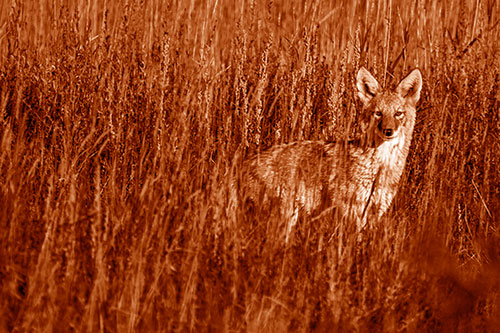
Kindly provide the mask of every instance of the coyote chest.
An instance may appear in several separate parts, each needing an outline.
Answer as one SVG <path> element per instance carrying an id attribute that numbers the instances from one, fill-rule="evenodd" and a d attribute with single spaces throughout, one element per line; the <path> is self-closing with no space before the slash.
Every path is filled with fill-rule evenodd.
<path id="1" fill-rule="evenodd" d="M 342 182 L 340 191 L 337 191 L 338 195 L 333 199 L 333 204 L 341 208 L 342 216 L 355 219 L 359 226 L 365 226 L 368 217 L 381 217 L 389 207 L 396 192 L 405 163 L 408 152 L 409 141 L 405 140 L 404 134 L 396 139 L 382 143 L 379 147 L 366 150 L 360 149 L 354 149 L 350 158 L 350 164 L 345 171 L 350 177 Z M 335 186 L 337 180 L 332 179 L 329 186 Z"/>

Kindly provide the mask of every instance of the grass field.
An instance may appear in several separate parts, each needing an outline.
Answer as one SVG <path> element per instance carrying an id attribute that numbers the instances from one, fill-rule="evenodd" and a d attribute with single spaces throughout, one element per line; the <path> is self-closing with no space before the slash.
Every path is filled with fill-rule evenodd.
<path id="1" fill-rule="evenodd" d="M 36 332 L 232 331 L 266 332 L 301 331 L 444 331 L 499 331 L 500 322 L 500 2 L 493 0 L 279 1 L 127 1 L 101 0 L 69 6 L 66 1 L 11 1 L 0 2 L 0 331 Z M 417 66 L 422 71 L 424 84 L 409 158 L 393 205 L 383 219 L 360 235 L 352 225 L 328 216 L 301 219 L 289 243 L 283 241 L 280 217 L 265 209 L 254 210 L 230 204 L 230 184 L 238 175 L 239 159 L 276 144 L 302 140 L 327 140 L 350 137 L 358 132 L 357 116 L 361 105 L 355 96 L 355 74 L 361 65 L 367 67 L 388 88 Z"/>

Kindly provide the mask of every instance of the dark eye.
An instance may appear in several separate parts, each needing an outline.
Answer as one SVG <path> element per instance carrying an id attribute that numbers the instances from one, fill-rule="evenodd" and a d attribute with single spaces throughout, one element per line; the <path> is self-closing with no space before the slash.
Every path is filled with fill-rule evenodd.
<path id="1" fill-rule="evenodd" d="M 398 118 L 403 116 L 403 112 L 399 111 L 398 110 L 395 114 L 395 118 L 396 116 Z"/>
<path id="2" fill-rule="evenodd" d="M 375 116 L 379 118 L 382 117 L 382 112 L 378 111 L 376 111 L 375 114 Z"/>

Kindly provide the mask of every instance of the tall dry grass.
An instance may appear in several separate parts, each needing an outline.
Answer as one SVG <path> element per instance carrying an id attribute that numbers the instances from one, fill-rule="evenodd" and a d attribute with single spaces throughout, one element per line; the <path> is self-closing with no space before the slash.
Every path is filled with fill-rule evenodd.
<path id="1" fill-rule="evenodd" d="M 0 2 L 0 330 L 5 331 L 350 331 L 493 331 L 500 327 L 499 252 L 500 182 L 499 3 L 493 0 L 399 1 L 179 1 L 98 1 L 69 6 L 65 1 L 13 2 Z M 349 136 L 357 131 L 356 117 L 359 106 L 354 94 L 354 74 L 361 65 L 371 69 L 382 84 L 392 85 L 413 67 L 419 67 L 424 75 L 424 84 L 411 151 L 395 203 L 383 220 L 359 236 L 354 227 L 325 216 L 300 219 L 291 241 L 285 245 L 279 220 L 270 207 L 256 210 L 232 205 L 229 190 L 231 180 L 238 176 L 239 158 L 278 143 L 304 139 L 323 140 Z"/>

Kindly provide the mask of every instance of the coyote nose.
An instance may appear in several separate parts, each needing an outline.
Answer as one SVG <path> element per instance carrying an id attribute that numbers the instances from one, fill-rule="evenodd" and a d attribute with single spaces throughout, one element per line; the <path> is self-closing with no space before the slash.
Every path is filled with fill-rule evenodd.
<path id="1" fill-rule="evenodd" d="M 385 129 L 384 128 L 383 133 L 388 137 L 392 136 L 393 132 L 393 130 L 391 129 Z"/>

